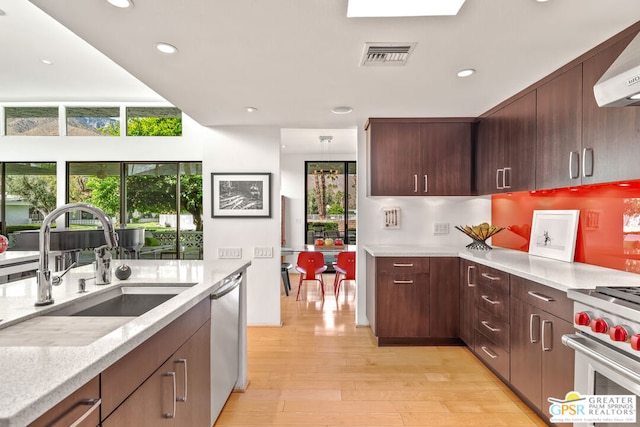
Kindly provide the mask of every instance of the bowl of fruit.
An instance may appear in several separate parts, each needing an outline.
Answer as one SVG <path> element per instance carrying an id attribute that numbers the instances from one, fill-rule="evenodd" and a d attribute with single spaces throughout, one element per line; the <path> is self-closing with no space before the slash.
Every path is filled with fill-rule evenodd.
<path id="1" fill-rule="evenodd" d="M 485 223 L 473 226 L 456 226 L 454 227 L 471 238 L 473 242 L 465 247 L 469 249 L 478 250 L 488 250 L 493 249 L 485 241 L 505 228 L 483 222 Z"/>

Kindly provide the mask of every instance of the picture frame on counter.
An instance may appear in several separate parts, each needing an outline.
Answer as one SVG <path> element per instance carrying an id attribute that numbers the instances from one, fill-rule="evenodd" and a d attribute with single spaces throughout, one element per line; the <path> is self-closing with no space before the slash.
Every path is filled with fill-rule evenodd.
<path id="1" fill-rule="evenodd" d="M 212 218 L 271 218 L 271 173 L 215 173 L 211 174 L 212 191 Z"/>
<path id="2" fill-rule="evenodd" d="M 577 232 L 580 210 L 534 210 L 533 213 L 531 234 L 529 244 L 529 254 L 558 260 L 566 262 L 573 262 L 574 260 Z"/>

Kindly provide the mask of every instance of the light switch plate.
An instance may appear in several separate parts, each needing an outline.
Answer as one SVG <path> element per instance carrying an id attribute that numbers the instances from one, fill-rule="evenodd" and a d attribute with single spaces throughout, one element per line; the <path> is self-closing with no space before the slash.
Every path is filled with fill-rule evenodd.
<path id="1" fill-rule="evenodd" d="M 218 251 L 218 258 L 221 259 L 241 259 L 242 257 L 242 248 L 219 248 Z"/>
<path id="2" fill-rule="evenodd" d="M 255 247 L 254 250 L 254 257 L 257 258 L 272 258 L 273 256 L 273 247 Z"/>

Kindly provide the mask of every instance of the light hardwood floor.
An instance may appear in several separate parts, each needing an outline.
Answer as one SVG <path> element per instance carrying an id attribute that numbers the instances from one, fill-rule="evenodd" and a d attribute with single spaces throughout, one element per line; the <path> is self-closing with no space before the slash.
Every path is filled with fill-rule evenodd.
<path id="1" fill-rule="evenodd" d="M 464 347 L 377 347 L 369 327 L 355 327 L 355 283 L 347 283 L 336 300 L 332 287 L 333 275 L 325 274 L 327 296 L 322 301 L 318 286 L 313 282 L 304 282 L 299 302 L 296 298 L 298 276 L 291 273 L 292 293 L 289 297 L 281 296 L 283 327 L 250 327 L 248 333 L 248 371 L 250 383 L 246 392 L 232 394 L 216 423 L 216 427 L 237 426 L 299 426 L 303 427 L 358 426 L 531 426 L 546 425 Z"/>

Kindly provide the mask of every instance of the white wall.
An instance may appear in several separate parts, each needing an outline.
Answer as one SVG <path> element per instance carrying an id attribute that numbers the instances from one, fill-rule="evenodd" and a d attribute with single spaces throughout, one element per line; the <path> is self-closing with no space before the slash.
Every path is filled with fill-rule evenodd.
<path id="1" fill-rule="evenodd" d="M 491 197 L 403 197 L 387 198 L 366 196 L 366 184 L 369 171 L 366 162 L 366 134 L 363 128 L 358 128 L 358 196 L 357 219 L 358 223 L 357 288 L 356 324 L 361 325 L 368 325 L 366 314 L 366 270 L 365 265 L 366 253 L 362 250 L 363 245 L 424 245 L 428 246 L 447 245 L 463 248 L 472 241 L 460 232 L 454 229 L 454 225 L 465 225 L 491 221 Z M 382 207 L 400 207 L 401 228 L 396 230 L 383 229 L 381 211 Z M 434 236 L 433 225 L 436 221 L 450 223 L 450 234 Z"/>
<path id="2" fill-rule="evenodd" d="M 252 264 L 248 271 L 247 320 L 249 325 L 280 325 L 280 149 L 280 129 L 272 127 L 224 126 L 209 129 L 203 153 L 204 235 L 204 261 L 217 258 L 218 249 L 224 247 L 242 248 L 243 259 L 250 259 Z M 211 172 L 271 172 L 271 218 L 211 218 Z M 273 247 L 274 258 L 253 258 L 254 247 Z"/>

